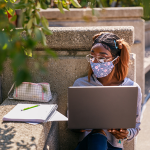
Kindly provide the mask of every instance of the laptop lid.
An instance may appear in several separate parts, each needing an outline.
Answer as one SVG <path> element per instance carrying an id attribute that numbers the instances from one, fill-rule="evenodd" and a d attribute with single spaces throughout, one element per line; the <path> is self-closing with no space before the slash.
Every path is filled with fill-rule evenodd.
<path id="1" fill-rule="evenodd" d="M 68 88 L 68 106 L 69 114 L 68 112 L 69 117 L 68 122 L 68 128 L 73 129 L 111 129 L 130 128 L 134 128 L 136 123 L 136 115 L 137 103 L 138 87 L 134 86 L 74 86 Z"/>

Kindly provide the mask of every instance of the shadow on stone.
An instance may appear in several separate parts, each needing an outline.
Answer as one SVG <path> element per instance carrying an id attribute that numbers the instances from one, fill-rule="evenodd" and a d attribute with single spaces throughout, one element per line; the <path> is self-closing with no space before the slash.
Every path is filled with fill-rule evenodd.
<path id="1" fill-rule="evenodd" d="M 31 142 L 29 143 L 27 142 L 26 144 L 24 140 L 21 140 L 15 143 L 15 141 L 14 143 L 12 139 L 15 137 L 16 131 L 14 127 L 9 127 L 6 125 L 5 124 L 4 128 L 0 128 L 0 150 L 7 150 L 15 148 L 12 146 L 15 144 L 17 149 L 18 150 L 24 149 L 25 150 L 30 150 L 32 146 L 33 147 L 34 146 L 36 150 L 37 148 L 37 146 L 34 141 L 35 141 L 35 137 L 31 137 Z"/>

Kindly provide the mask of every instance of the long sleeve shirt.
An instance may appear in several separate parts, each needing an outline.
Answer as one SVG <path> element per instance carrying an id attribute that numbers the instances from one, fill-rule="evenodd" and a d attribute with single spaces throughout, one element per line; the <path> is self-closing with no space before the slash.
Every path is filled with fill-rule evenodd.
<path id="1" fill-rule="evenodd" d="M 137 83 L 126 77 L 123 82 L 123 83 L 118 86 L 137 86 L 138 88 L 138 95 L 137 104 L 136 121 L 136 127 L 134 128 L 129 128 L 128 130 L 130 131 L 130 135 L 128 139 L 127 140 L 128 141 L 132 140 L 138 133 L 140 129 L 140 124 L 141 108 L 141 104 L 142 98 L 141 89 L 139 85 Z M 90 79 L 90 82 L 88 82 L 88 76 L 77 79 L 74 83 L 73 86 L 103 86 L 97 79 L 95 76 L 96 75 L 92 75 Z M 118 139 L 106 130 L 104 130 L 107 136 L 107 140 L 112 146 L 120 148 L 123 148 L 123 143 L 125 140 L 120 140 Z M 84 138 L 89 132 L 87 130 L 84 134 L 84 137 L 83 134 L 81 139 L 80 137 L 80 140 Z"/>

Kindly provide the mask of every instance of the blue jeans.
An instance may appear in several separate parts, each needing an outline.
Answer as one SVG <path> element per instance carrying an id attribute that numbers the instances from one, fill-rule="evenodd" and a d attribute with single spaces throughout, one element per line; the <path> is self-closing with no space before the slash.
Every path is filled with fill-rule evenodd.
<path id="1" fill-rule="evenodd" d="M 75 150 L 122 150 L 122 148 L 118 148 L 114 147 L 110 144 L 107 142 L 107 138 L 102 134 L 98 133 L 91 133 L 87 135 L 78 145 Z"/>

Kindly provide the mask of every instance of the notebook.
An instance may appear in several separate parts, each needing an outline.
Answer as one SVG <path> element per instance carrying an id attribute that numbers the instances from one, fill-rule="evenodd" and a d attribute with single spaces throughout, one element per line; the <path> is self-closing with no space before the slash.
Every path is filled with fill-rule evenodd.
<path id="1" fill-rule="evenodd" d="M 14 108 L 3 117 L 3 121 L 17 121 L 22 122 L 39 123 L 43 123 L 49 121 L 66 121 L 69 119 L 57 111 L 56 110 L 58 106 L 57 104 L 17 104 Z"/>
<path id="2" fill-rule="evenodd" d="M 72 87 L 69 87 L 68 90 L 68 117 L 69 115 L 68 122 L 68 127 L 71 129 L 111 129 L 130 128 L 134 128 L 136 123 L 136 115 L 137 103 L 138 87 L 134 86 L 76 86 Z"/>

